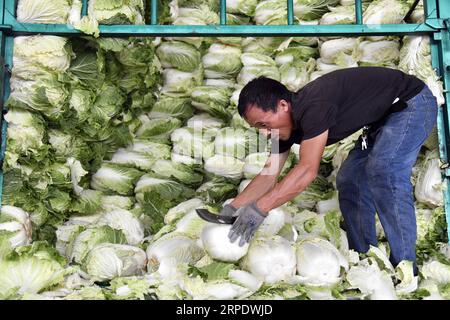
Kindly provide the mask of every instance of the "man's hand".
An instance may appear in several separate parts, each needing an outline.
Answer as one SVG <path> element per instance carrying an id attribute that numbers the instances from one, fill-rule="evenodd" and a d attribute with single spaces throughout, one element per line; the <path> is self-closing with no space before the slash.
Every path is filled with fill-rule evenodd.
<path id="1" fill-rule="evenodd" d="M 225 216 L 232 216 L 236 215 L 237 210 L 234 206 L 230 204 L 225 204 L 219 214 Z"/>
<path id="2" fill-rule="evenodd" d="M 249 242 L 255 233 L 258 228 L 267 216 L 267 213 L 262 212 L 256 205 L 255 202 L 242 207 L 237 210 L 238 217 L 234 223 L 228 235 L 232 243 L 236 241 L 240 236 L 239 246 L 243 246 L 244 244 Z"/>

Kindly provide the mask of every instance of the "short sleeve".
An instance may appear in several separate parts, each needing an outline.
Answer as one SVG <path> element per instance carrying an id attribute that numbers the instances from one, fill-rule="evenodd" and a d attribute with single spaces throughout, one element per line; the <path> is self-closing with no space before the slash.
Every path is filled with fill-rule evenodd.
<path id="1" fill-rule="evenodd" d="M 298 143 L 300 143 L 302 136 L 301 132 L 297 130 L 294 130 L 288 140 L 273 140 L 272 143 L 271 149 L 271 153 L 276 154 L 281 154 L 287 151 L 291 148 L 293 144 Z"/>
<path id="2" fill-rule="evenodd" d="M 335 124 L 335 112 L 336 106 L 327 102 L 316 102 L 310 105 L 305 111 L 300 121 L 299 125 L 303 132 L 303 140 L 311 139 L 319 135 L 331 127 Z"/>

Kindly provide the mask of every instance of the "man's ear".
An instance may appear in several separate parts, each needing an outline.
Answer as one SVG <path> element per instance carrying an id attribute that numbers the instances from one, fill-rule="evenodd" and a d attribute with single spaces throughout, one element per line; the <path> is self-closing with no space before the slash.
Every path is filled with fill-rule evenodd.
<path id="1" fill-rule="evenodd" d="M 289 102 L 285 101 L 287 100 L 282 99 L 280 100 L 279 101 L 277 107 L 278 111 L 286 112 L 290 112 L 290 106 Z"/>

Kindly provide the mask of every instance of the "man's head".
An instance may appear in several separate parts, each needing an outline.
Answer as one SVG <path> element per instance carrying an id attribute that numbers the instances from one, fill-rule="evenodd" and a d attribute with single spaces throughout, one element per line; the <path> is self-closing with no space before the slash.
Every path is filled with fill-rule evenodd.
<path id="1" fill-rule="evenodd" d="M 291 113 L 291 92 L 282 84 L 275 80 L 263 77 L 260 77 L 249 82 L 242 90 L 239 97 L 238 108 L 239 114 L 252 126 L 261 129 L 265 135 L 278 134 L 278 138 L 282 140 L 286 140 L 290 137 L 293 127 L 293 123 Z"/>

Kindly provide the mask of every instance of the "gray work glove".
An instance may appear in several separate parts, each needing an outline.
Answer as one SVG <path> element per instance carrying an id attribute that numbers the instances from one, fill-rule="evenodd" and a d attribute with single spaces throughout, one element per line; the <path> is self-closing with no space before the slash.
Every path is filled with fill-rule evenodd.
<path id="1" fill-rule="evenodd" d="M 238 217 L 232 226 L 228 236 L 232 243 L 240 237 L 239 246 L 243 246 L 244 244 L 249 242 L 267 215 L 260 211 L 254 202 L 242 207 L 237 210 Z"/>
<path id="2" fill-rule="evenodd" d="M 225 204 L 219 214 L 225 216 L 232 216 L 236 215 L 237 209 L 233 206 L 230 204 Z"/>

